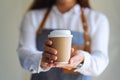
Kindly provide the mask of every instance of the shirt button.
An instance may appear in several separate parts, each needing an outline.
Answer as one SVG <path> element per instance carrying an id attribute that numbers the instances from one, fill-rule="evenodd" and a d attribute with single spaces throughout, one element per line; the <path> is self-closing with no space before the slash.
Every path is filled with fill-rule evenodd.
<path id="1" fill-rule="evenodd" d="M 34 70 L 32 69 L 30 69 L 30 72 L 34 72 Z"/>

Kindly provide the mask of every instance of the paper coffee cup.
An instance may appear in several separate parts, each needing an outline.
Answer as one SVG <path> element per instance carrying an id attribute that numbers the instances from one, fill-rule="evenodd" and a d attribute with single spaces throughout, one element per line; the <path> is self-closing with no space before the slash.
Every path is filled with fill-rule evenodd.
<path id="1" fill-rule="evenodd" d="M 73 35 L 72 37 L 70 30 L 55 30 L 51 32 L 50 33 L 48 36 L 49 39 L 53 41 L 53 43 L 51 47 L 55 48 L 57 51 L 57 61 L 56 59 L 55 63 L 68 63 L 69 60 L 71 55 L 71 47 L 72 39 Z"/>

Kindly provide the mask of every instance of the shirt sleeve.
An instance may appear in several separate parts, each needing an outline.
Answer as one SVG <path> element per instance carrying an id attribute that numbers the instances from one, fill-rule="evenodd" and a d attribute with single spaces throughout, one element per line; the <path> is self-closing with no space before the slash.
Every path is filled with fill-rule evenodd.
<path id="1" fill-rule="evenodd" d="M 33 22 L 32 19 L 33 21 L 32 17 L 32 13 L 30 12 L 28 12 L 24 17 L 22 21 L 22 23 L 20 29 L 19 45 L 17 49 L 18 54 L 21 65 L 23 68 L 24 69 L 32 73 L 38 73 L 44 71 L 42 72 L 47 71 L 51 68 L 43 69 L 41 68 L 40 65 L 41 60 L 42 56 L 42 51 L 38 51 L 36 48 L 36 30 L 32 22 Z"/>
<path id="2" fill-rule="evenodd" d="M 91 39 L 91 53 L 89 53 L 85 51 L 77 51 L 81 54 L 84 54 L 84 62 L 82 66 L 82 67 L 76 69 L 75 71 L 79 72 L 85 75 L 95 76 L 99 75 L 104 71 L 107 66 L 109 62 L 108 51 L 109 35 L 109 23 L 107 18 L 105 17 L 107 16 L 101 15 L 98 17 L 98 19 L 96 23 L 96 27 L 95 24 L 93 28 L 92 26 L 92 35 L 90 35 Z"/>

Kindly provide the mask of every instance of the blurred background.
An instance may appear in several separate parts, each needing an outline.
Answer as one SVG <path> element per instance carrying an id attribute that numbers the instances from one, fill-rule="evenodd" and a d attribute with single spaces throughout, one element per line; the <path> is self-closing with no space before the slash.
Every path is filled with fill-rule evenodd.
<path id="1" fill-rule="evenodd" d="M 32 1 L 33 0 L 0 0 L 0 80 L 30 80 L 30 73 L 27 72 L 22 69 L 19 63 L 19 62 L 16 50 L 18 44 L 19 28 L 21 21 L 22 18 L 24 14 L 28 8 Z M 120 0 L 90 0 L 92 8 L 95 10 L 99 11 L 107 15 L 108 18 L 110 23 L 110 43 L 109 47 L 110 63 L 106 70 L 105 70 L 103 74 L 97 77 L 94 77 L 94 80 L 119 80 L 120 78 L 120 58 L 119 59 L 120 55 L 120 18 L 120 8 L 119 10 L 120 4 Z"/>

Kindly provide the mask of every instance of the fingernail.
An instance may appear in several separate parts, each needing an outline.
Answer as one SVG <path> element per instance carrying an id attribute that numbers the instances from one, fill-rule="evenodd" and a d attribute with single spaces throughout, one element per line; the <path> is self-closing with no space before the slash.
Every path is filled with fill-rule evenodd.
<path id="1" fill-rule="evenodd" d="M 49 61 L 52 63 L 53 63 L 53 60 Z"/>
<path id="2" fill-rule="evenodd" d="M 57 50 L 55 50 L 55 56 L 57 54 Z"/>
<path id="3" fill-rule="evenodd" d="M 52 45 L 52 41 L 50 41 L 50 45 Z"/>
<path id="4" fill-rule="evenodd" d="M 56 55 L 55 60 L 57 60 L 57 56 Z"/>

